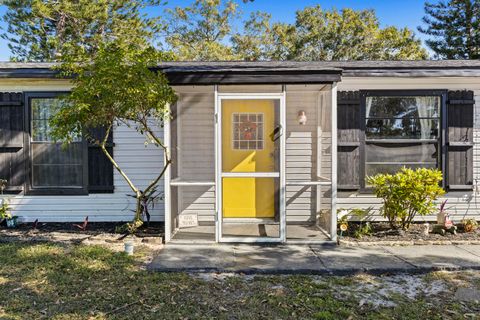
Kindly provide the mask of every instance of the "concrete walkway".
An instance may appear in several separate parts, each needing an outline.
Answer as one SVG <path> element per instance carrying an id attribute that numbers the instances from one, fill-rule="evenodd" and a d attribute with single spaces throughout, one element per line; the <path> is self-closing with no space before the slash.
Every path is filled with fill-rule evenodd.
<path id="1" fill-rule="evenodd" d="M 150 270 L 166 272 L 230 272 L 251 274 L 255 273 L 274 274 L 348 274 L 362 272 L 375 274 L 395 272 L 424 272 L 436 270 L 447 270 L 480 269 L 480 245 L 458 245 L 390 246 L 370 246 L 366 247 L 356 246 L 349 247 L 330 245 L 278 245 L 274 246 L 213 244 L 209 245 L 190 245 L 168 244 L 162 249 L 149 266 Z"/>

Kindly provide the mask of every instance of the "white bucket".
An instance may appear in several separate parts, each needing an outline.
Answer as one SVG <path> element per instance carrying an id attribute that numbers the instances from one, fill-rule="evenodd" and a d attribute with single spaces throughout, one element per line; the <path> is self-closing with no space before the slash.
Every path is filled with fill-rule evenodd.
<path id="1" fill-rule="evenodd" d="M 428 236 L 429 235 L 430 227 L 429 223 L 424 223 L 423 225 L 424 229 L 423 231 L 424 235 Z"/>
<path id="2" fill-rule="evenodd" d="M 134 242 L 131 240 L 127 240 L 129 241 L 125 241 L 124 246 L 124 251 L 129 255 L 133 255 L 134 249 Z"/>

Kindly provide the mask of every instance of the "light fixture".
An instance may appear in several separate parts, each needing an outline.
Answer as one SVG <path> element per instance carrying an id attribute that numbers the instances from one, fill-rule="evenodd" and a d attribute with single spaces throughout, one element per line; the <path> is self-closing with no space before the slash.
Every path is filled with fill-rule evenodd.
<path id="1" fill-rule="evenodd" d="M 304 110 L 300 110 L 298 113 L 297 119 L 299 124 L 301 125 L 305 125 L 307 121 L 307 119 L 306 112 Z"/>

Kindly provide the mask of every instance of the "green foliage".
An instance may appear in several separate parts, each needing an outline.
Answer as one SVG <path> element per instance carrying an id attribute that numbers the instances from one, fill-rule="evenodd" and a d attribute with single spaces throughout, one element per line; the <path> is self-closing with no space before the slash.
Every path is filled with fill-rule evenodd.
<path id="1" fill-rule="evenodd" d="M 289 59 L 291 54 L 295 49 L 295 26 L 284 23 L 271 23 L 271 14 L 258 11 L 251 13 L 249 19 L 244 22 L 243 33 L 237 33 L 232 36 L 231 41 L 235 54 L 244 60 L 250 61 L 265 60 L 285 60 Z"/>
<path id="2" fill-rule="evenodd" d="M 418 27 L 419 31 L 432 37 L 425 42 L 433 51 L 437 58 L 456 59 L 480 59 L 480 0 L 443 0 L 434 2 L 425 2 L 425 14 L 423 21 L 427 27 Z"/>
<path id="3" fill-rule="evenodd" d="M 154 70 L 160 62 L 171 59 L 170 55 L 161 53 L 151 45 L 160 29 L 159 19 L 142 14 L 142 9 L 163 4 L 158 0 L 101 0 L 97 1 L 83 0 L 76 1 L 66 0 L 24 0 L 18 1 L 6 0 L 7 11 L 3 19 L 9 24 L 8 33 L 2 36 L 10 41 L 10 47 L 16 60 L 43 61 L 58 61 L 60 74 L 72 80 L 72 89 L 70 94 L 65 96 L 58 112 L 51 120 L 52 129 L 51 136 L 58 140 L 68 144 L 81 134 L 91 143 L 99 145 L 104 153 L 131 188 L 137 201 L 134 221 L 128 225 L 128 230 L 132 232 L 142 224 L 141 216 L 148 216 L 148 206 L 155 195 L 155 186 L 163 175 L 171 161 L 168 152 L 163 142 L 156 134 L 156 128 L 168 115 L 168 105 L 176 100 L 174 92 L 169 86 L 165 75 Z M 107 137 L 116 125 L 124 125 L 134 129 L 144 136 L 146 145 L 150 143 L 162 149 L 165 156 L 165 166 L 144 190 L 139 190 L 106 149 Z M 90 128 L 105 128 L 105 134 L 100 140 L 94 140 L 89 134 Z"/>
<path id="4" fill-rule="evenodd" d="M 353 236 L 357 238 L 361 238 L 366 235 L 370 235 L 373 231 L 371 224 L 367 221 L 365 221 L 370 215 L 373 210 L 372 206 L 368 208 L 364 209 L 359 208 L 355 208 L 350 210 L 339 209 L 337 213 L 338 225 L 341 231 L 347 231 L 347 229 L 350 233 L 351 225 L 348 221 L 353 218 L 354 220 L 359 222 L 358 226 L 353 232 Z M 342 230 L 342 225 L 343 227 L 346 230 Z"/>
<path id="5" fill-rule="evenodd" d="M 7 11 L 3 18 L 9 27 L 2 37 L 8 40 L 13 60 L 30 61 L 62 61 L 65 57 L 92 54 L 98 50 L 102 43 L 122 38 L 124 42 L 144 48 L 152 45 L 157 35 L 163 34 L 165 42 L 164 49 L 171 50 L 178 60 L 322 60 L 425 59 L 427 54 L 412 31 L 406 28 L 387 27 L 381 28 L 374 11 L 346 9 L 340 10 L 324 10 L 318 5 L 297 11 L 295 23 L 272 23 L 270 13 L 255 12 L 245 21 L 241 32 L 236 32 L 234 27 L 240 16 L 239 5 L 233 0 L 226 1 L 214 0 L 195 0 L 192 4 L 167 10 L 163 18 L 143 15 L 142 8 L 163 5 L 161 0 L 102 0 L 98 1 L 82 0 L 5 0 Z"/>
<path id="6" fill-rule="evenodd" d="M 160 27 L 158 18 L 152 18 L 140 13 L 142 9 L 151 6 L 158 6 L 162 2 L 158 0 L 101 0 L 97 1 L 85 0 L 72 1 L 68 0 L 6 0 L 2 3 L 8 9 L 3 18 L 8 25 L 7 32 L 3 33 L 2 37 L 9 41 L 8 45 L 12 53 L 12 59 L 19 61 L 59 61 L 66 55 L 72 54 L 72 50 L 92 53 L 96 51 L 101 43 L 120 37 L 132 44 L 142 47 L 148 46 L 159 31 Z"/>
<path id="7" fill-rule="evenodd" d="M 444 190 L 439 185 L 442 180 L 442 171 L 435 169 L 420 168 L 415 170 L 403 167 L 398 173 L 393 175 L 389 174 L 378 174 L 371 177 L 367 177 L 368 184 L 373 186 L 375 195 L 383 199 L 382 215 L 387 218 L 392 228 L 396 229 L 400 227 L 404 230 L 408 229 L 411 223 L 417 214 L 423 216 L 433 213 L 436 209 L 434 201 L 440 196 L 444 194 Z"/>
<path id="8" fill-rule="evenodd" d="M 427 58 L 427 52 L 421 47 L 421 43 L 410 29 L 406 28 L 399 29 L 391 26 L 382 29 L 378 20 L 373 10 L 355 10 L 346 8 L 340 11 L 335 9 L 328 11 L 318 5 L 297 11 L 295 24 L 270 23 L 271 16 L 267 14 L 254 13 L 244 26 L 244 33 L 233 36 L 232 40 L 236 54 L 247 60 L 301 60 L 305 61 L 326 60 L 414 60 Z"/>
<path id="9" fill-rule="evenodd" d="M 6 219 L 10 219 L 14 216 L 11 215 L 8 200 L 4 198 L 1 199 L 0 210 L 0 222 L 1 222 Z M 0 193 L 2 196 L 5 188 L 6 188 L 8 181 L 4 179 L 0 179 Z"/>
<path id="10" fill-rule="evenodd" d="M 0 222 L 1 222 L 6 219 L 10 219 L 13 217 L 10 211 L 10 208 L 7 200 L 5 199 L 3 199 L 0 205 Z"/>
<path id="11" fill-rule="evenodd" d="M 271 23 L 271 14 L 263 12 L 253 12 L 244 24 L 241 32 L 234 32 L 233 26 L 239 15 L 238 5 L 233 1 L 223 3 L 219 0 L 196 0 L 191 6 L 177 7 L 173 10 L 169 10 L 165 23 L 165 36 L 168 48 L 173 51 L 179 60 L 228 60 L 237 59 L 254 61 L 259 60 L 371 60 L 375 59 L 406 60 L 423 59 L 427 58 L 427 51 L 421 47 L 421 43 L 410 29 L 391 27 L 381 28 L 374 11 L 346 9 L 340 10 L 324 10 L 319 6 L 308 7 L 297 12 L 295 23 Z"/>
<path id="12" fill-rule="evenodd" d="M 99 145 L 104 153 L 131 188 L 137 201 L 137 207 L 134 220 L 129 226 L 128 230 L 133 233 L 141 224 L 143 214 L 148 216 L 148 204 L 155 192 L 155 186 L 160 180 L 171 161 L 168 151 L 162 140 L 156 134 L 155 126 L 161 124 L 169 115 L 168 106 L 176 100 L 176 96 L 163 73 L 152 70 L 166 56 L 151 47 L 144 49 L 119 41 L 101 43 L 98 50 L 88 63 L 84 60 L 74 60 L 81 56 L 73 56 L 62 63 L 59 69 L 67 76 L 73 76 L 72 80 L 73 86 L 70 94 L 64 97 L 65 102 L 51 120 L 52 130 L 51 134 L 55 139 L 68 143 L 73 141 L 79 134 L 83 134 L 90 142 Z M 116 162 L 106 147 L 107 138 L 113 126 L 123 125 L 134 129 L 140 134 L 145 136 L 145 145 L 150 143 L 162 149 L 165 157 L 165 166 L 144 190 L 140 190 L 129 178 Z M 104 137 L 100 140 L 93 140 L 89 135 L 89 128 L 105 127 Z"/>
<path id="13" fill-rule="evenodd" d="M 371 235 L 373 233 L 373 229 L 371 224 L 367 221 L 368 222 L 362 223 L 360 224 L 358 228 L 354 231 L 353 236 L 358 239 L 360 239 L 364 237 L 365 236 Z"/>
<path id="14" fill-rule="evenodd" d="M 223 2 L 219 0 L 196 0 L 192 5 L 184 7 L 179 6 L 172 10 L 167 10 L 167 15 L 165 23 L 165 37 L 170 50 L 174 52 L 177 58 L 181 60 L 231 60 L 237 58 L 233 54 L 232 48 L 225 43 L 226 38 L 231 34 L 233 21 L 239 16 L 238 5 L 233 1 L 229 1 Z"/>
<path id="15" fill-rule="evenodd" d="M 394 27 L 380 28 L 380 24 L 373 10 L 355 10 L 346 8 L 340 11 L 335 10 L 325 11 L 318 5 L 298 12 L 296 18 L 297 39 L 298 43 L 294 55 L 294 59 L 305 60 L 362 60 L 385 59 L 425 59 L 427 55 L 425 50 L 421 48 L 421 41 L 415 38 L 413 32 L 405 28 L 400 30 Z"/>
<path id="16" fill-rule="evenodd" d="M 106 127 L 123 124 L 134 127 L 139 133 L 148 135 L 154 133 L 150 122 L 152 117 L 163 121 L 167 115 L 167 105 L 175 100 L 175 95 L 163 73 L 149 70 L 160 62 L 164 56 L 153 48 L 149 48 L 142 50 L 114 42 L 102 44 L 90 63 L 80 63 L 72 61 L 66 61 L 60 66 L 60 70 L 67 76 L 76 75 L 72 79 L 73 86 L 70 94 L 64 97 L 66 103 L 52 119 L 52 136 L 59 140 L 70 142 L 80 133 L 85 133 L 85 128 Z M 147 141 L 159 144 L 154 138 Z"/>

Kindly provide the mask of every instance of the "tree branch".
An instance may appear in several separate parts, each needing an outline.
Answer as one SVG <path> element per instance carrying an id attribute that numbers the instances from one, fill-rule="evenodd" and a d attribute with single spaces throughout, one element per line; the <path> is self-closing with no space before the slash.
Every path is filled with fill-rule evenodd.
<path id="1" fill-rule="evenodd" d="M 107 140 L 113 125 L 114 124 L 110 124 L 107 128 L 105 135 L 100 145 L 101 148 L 103 152 L 111 162 L 115 168 L 120 174 L 124 179 L 135 194 L 138 197 L 140 194 L 139 190 L 135 186 L 133 183 L 116 162 L 114 159 L 107 150 L 106 147 Z"/>
<path id="2" fill-rule="evenodd" d="M 165 146 L 164 142 L 157 137 L 153 131 L 148 125 L 149 124 L 145 123 L 143 124 L 147 132 L 163 150 L 164 156 L 164 167 L 163 169 L 157 177 L 157 178 L 152 181 L 149 186 L 145 189 L 144 194 L 148 194 L 148 193 L 158 182 L 163 176 L 165 173 L 168 167 L 171 163 L 171 159 L 170 157 L 168 148 Z"/>

